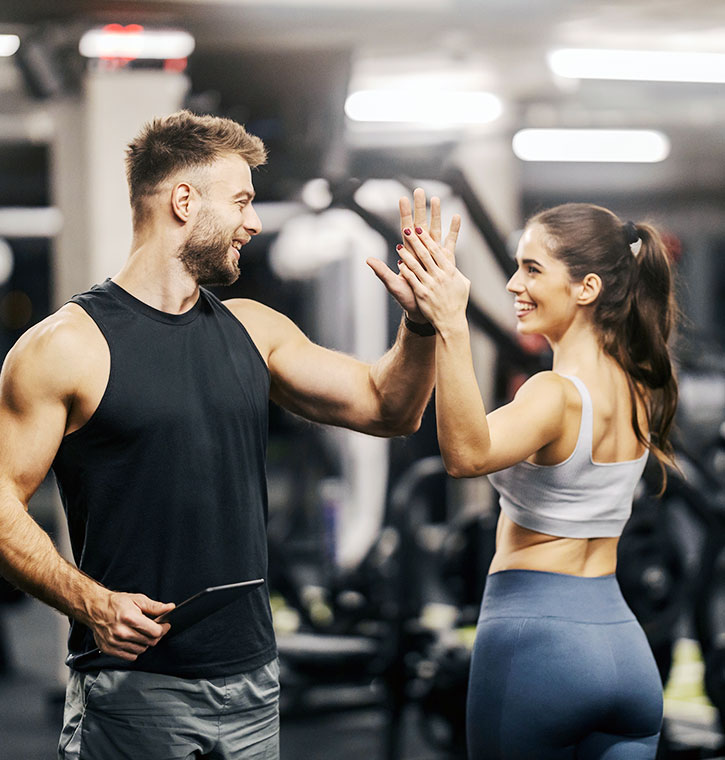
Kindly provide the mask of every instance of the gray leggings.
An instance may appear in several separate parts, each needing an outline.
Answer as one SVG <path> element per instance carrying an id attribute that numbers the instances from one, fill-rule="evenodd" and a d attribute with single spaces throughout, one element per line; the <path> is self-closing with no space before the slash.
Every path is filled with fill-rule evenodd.
<path id="1" fill-rule="evenodd" d="M 527 570 L 507 570 L 488 576 L 471 663 L 467 716 L 468 760 L 652 760 L 656 754 L 663 709 L 661 680 L 645 635 L 623 599 L 614 575 L 592 578 Z"/>
<path id="2" fill-rule="evenodd" d="M 71 672 L 66 695 L 64 722 L 58 753 L 59 760 L 239 760 L 278 760 L 279 754 L 279 663 L 275 660 L 253 671 L 225 678 L 205 679 L 185 679 L 138 671 L 107 670 L 91 673 Z"/>

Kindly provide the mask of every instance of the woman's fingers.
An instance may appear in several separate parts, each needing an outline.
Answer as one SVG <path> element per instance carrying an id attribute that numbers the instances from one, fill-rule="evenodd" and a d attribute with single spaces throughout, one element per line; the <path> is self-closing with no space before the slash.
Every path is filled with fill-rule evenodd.
<path id="1" fill-rule="evenodd" d="M 439 243 L 434 240 L 430 234 L 421 228 L 416 228 L 416 238 L 410 245 L 428 273 L 434 274 L 436 269 L 448 272 L 452 270 L 455 266 L 451 259 L 450 254 L 442 248 Z"/>
<path id="2" fill-rule="evenodd" d="M 398 254 L 406 266 L 415 276 L 419 281 L 424 281 L 428 274 L 425 265 L 425 258 L 427 258 L 431 266 L 432 262 L 429 255 L 422 253 L 426 250 L 422 245 L 413 231 L 411 229 L 411 234 L 406 236 L 408 239 L 408 244 L 413 250 L 413 252 L 404 247 L 398 248 Z"/>
<path id="3" fill-rule="evenodd" d="M 427 273 L 432 274 L 441 266 L 440 262 L 433 256 L 433 248 L 439 248 L 438 244 L 432 239 L 427 231 L 417 226 L 408 237 L 408 246 L 415 255 Z"/>
<path id="4" fill-rule="evenodd" d="M 413 206 L 407 197 L 401 197 L 399 203 L 401 234 L 406 249 L 415 252 L 426 266 L 424 251 L 420 248 L 416 248 L 415 241 L 418 229 L 428 233 L 430 237 L 424 245 L 432 251 L 436 250 L 435 245 L 440 246 L 442 237 L 441 206 L 440 198 L 436 196 L 430 198 L 430 224 L 428 223 L 425 191 L 421 188 L 415 188 L 413 195 Z M 455 214 L 452 218 L 449 230 L 441 249 L 451 263 L 455 263 L 455 249 L 461 224 L 461 215 Z"/>

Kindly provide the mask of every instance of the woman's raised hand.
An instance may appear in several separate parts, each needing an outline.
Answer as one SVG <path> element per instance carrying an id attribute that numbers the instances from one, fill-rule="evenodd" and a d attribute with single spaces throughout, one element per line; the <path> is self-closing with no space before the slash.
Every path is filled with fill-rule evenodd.
<path id="1" fill-rule="evenodd" d="M 414 230 L 418 228 L 425 230 L 436 243 L 441 243 L 441 206 L 440 199 L 436 196 L 432 196 L 430 203 L 431 217 L 429 226 L 427 220 L 426 198 L 425 193 L 421 188 L 415 188 L 413 196 L 413 210 L 411 211 L 410 200 L 406 197 L 402 197 L 399 202 L 400 220 L 400 227 L 402 238 L 408 249 L 412 252 L 412 248 L 408 246 L 406 230 Z M 460 223 L 460 216 L 454 215 L 449 231 L 443 246 L 447 256 L 455 260 L 455 249 Z"/>
<path id="2" fill-rule="evenodd" d="M 460 225 L 460 216 L 454 215 L 449 232 L 444 243 L 440 244 L 440 206 L 438 202 L 436 225 L 432 209 L 431 231 L 416 223 L 402 228 L 405 245 L 397 248 L 401 259 L 399 266 L 400 274 L 412 289 L 418 309 L 425 319 L 431 322 L 439 333 L 465 323 L 465 314 L 471 283 L 455 266 L 455 246 Z M 401 199 L 401 221 L 403 217 L 404 206 Z M 435 208 L 431 200 L 431 209 Z"/>
<path id="3" fill-rule="evenodd" d="M 407 250 L 412 254 L 413 250 L 408 241 L 409 235 L 405 233 L 408 229 L 411 233 L 416 229 L 427 230 L 430 238 L 440 244 L 441 236 L 441 208 L 440 199 L 434 196 L 430 203 L 430 225 L 428 221 L 425 191 L 417 187 L 413 194 L 413 207 L 407 197 L 400 198 L 399 205 L 401 235 Z M 412 287 L 401 272 L 394 274 L 380 259 L 370 258 L 368 264 L 405 311 L 409 319 L 419 322 L 425 322 L 427 318 L 422 313 L 417 302 Z M 443 249 L 453 262 L 457 236 L 460 225 L 460 218 L 456 215 L 453 219 L 449 232 L 443 245 Z M 399 255 L 404 245 L 397 246 Z"/>

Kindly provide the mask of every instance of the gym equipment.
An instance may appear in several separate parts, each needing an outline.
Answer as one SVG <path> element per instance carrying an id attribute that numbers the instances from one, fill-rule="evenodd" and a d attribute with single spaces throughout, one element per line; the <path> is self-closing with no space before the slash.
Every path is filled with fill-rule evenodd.
<path id="1" fill-rule="evenodd" d="M 658 664 L 662 681 L 666 682 L 671 662 L 671 652 L 675 634 L 675 628 L 690 590 L 682 551 L 671 531 L 671 524 L 667 519 L 668 504 L 645 494 L 635 501 L 631 517 L 624 529 L 618 548 L 617 578 L 626 601 L 643 627 Z"/>
<path id="2" fill-rule="evenodd" d="M 387 725 L 384 742 L 384 758 L 394 760 L 400 757 L 402 712 L 412 701 L 420 706 L 424 731 L 432 743 L 455 754 L 463 751 L 465 702 L 469 653 L 468 647 L 423 623 L 430 592 L 439 593 L 445 590 L 444 572 L 451 578 L 456 565 L 472 572 L 477 562 L 486 562 L 466 545 L 478 528 L 474 519 L 447 524 L 442 504 L 447 477 L 439 456 L 418 460 L 399 478 L 391 492 L 384 529 L 360 567 L 351 574 L 336 579 L 321 593 L 328 602 L 333 620 L 321 625 L 305 613 L 306 631 L 277 636 L 284 684 L 282 709 L 284 715 L 305 714 L 311 710 L 330 709 L 338 710 L 377 706 L 385 710 Z M 319 692 L 326 687 L 337 686 L 335 701 L 325 703 Z M 492 544 L 492 538 L 481 528 L 484 549 Z M 438 539 L 431 544 L 431 528 L 436 527 Z M 467 593 L 465 584 L 460 584 L 462 599 Z M 435 560 L 445 546 L 442 562 Z M 448 605 L 459 618 L 456 606 Z"/>
<path id="3" fill-rule="evenodd" d="M 674 486 L 683 500 L 700 518 L 704 526 L 705 539 L 701 558 L 697 573 L 699 582 L 695 595 L 694 614 L 695 629 L 701 646 L 705 662 L 705 686 L 708 695 L 718 711 L 722 728 L 725 733 L 725 510 L 723 506 L 723 488 L 702 488 L 702 485 L 713 486 L 720 481 L 698 461 L 689 460 L 689 464 L 699 475 L 699 488 L 689 482 L 675 480 Z"/>

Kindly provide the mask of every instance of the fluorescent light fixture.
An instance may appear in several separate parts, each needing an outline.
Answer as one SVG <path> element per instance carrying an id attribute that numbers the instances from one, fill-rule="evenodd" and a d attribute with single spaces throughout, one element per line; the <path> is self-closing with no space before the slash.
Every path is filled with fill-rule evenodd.
<path id="1" fill-rule="evenodd" d="M 434 127 L 444 127 L 468 124 L 483 124 L 493 121 L 502 114 L 502 102 L 493 94 L 481 91 L 448 91 L 436 92 L 417 90 L 380 89 L 378 90 L 362 90 L 349 94 L 345 104 L 345 113 L 351 120 L 361 122 L 387 122 L 410 123 Z"/>
<path id="2" fill-rule="evenodd" d="M 0 57 L 8 57 L 14 55 L 18 50 L 20 43 L 20 39 L 17 35 L 11 34 L 0 34 Z"/>
<path id="3" fill-rule="evenodd" d="M 667 51 L 646 51 L 603 49 L 569 49 L 553 50 L 547 57 L 549 66 L 554 73 L 567 78 L 716 83 L 725 83 L 725 54 L 717 53 Z"/>
<path id="4" fill-rule="evenodd" d="M 570 129 L 523 129 L 516 133 L 512 142 L 513 151 L 518 158 L 525 161 L 574 162 L 619 162 L 652 163 L 665 160 L 670 153 L 670 142 L 666 135 L 658 131 L 648 130 Z"/>
<path id="5" fill-rule="evenodd" d="M 139 26 L 125 27 L 118 25 L 111 25 L 102 29 L 89 30 L 82 37 L 79 44 L 79 51 L 84 57 L 103 59 L 150 59 L 169 60 L 186 59 L 195 49 L 195 41 L 192 35 L 183 30 L 146 30 Z"/>

